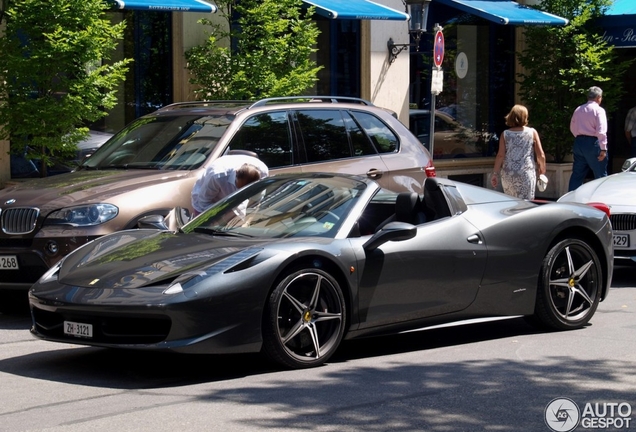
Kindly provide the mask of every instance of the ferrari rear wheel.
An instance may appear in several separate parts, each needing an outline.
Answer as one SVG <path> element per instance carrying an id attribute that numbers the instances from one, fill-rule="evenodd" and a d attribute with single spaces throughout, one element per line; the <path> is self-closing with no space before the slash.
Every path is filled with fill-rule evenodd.
<path id="1" fill-rule="evenodd" d="M 602 272 L 598 256 L 588 244 L 578 239 L 566 239 L 555 245 L 548 253 L 544 259 L 540 275 L 535 312 L 535 317 L 544 325 L 552 329 L 561 330 L 567 330 L 581 328 L 590 321 L 599 304 L 602 284 Z"/>
<path id="2" fill-rule="evenodd" d="M 273 360 L 291 368 L 306 368 L 321 365 L 335 352 L 342 340 L 346 318 L 346 310 L 343 294 L 337 281 L 323 270 L 310 268 L 293 272 L 283 279 L 271 293 L 264 319 L 263 334 L 263 350 Z"/>

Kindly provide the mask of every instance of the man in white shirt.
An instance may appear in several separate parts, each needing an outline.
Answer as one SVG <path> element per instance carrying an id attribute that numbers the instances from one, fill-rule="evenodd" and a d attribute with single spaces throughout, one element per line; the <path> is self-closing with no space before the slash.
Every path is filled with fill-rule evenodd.
<path id="1" fill-rule="evenodd" d="M 227 155 L 219 158 L 210 165 L 196 182 L 191 193 L 191 201 L 194 211 L 194 215 L 200 214 L 213 204 L 237 190 L 251 183 L 269 175 L 268 167 L 261 161 L 257 158 L 251 156 L 241 155 Z"/>

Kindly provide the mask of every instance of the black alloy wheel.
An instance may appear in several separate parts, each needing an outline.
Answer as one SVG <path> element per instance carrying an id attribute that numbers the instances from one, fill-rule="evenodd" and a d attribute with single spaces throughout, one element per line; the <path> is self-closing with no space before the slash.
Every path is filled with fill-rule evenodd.
<path id="1" fill-rule="evenodd" d="M 327 273 L 318 269 L 309 268 L 293 272 L 283 279 L 271 293 L 264 318 L 263 333 L 263 349 L 271 359 L 293 369 L 313 367 L 323 364 L 337 349 L 342 339 L 346 320 L 346 310 L 343 294 L 337 281 Z"/>
<path id="2" fill-rule="evenodd" d="M 598 307 L 603 282 L 601 265 L 597 255 L 589 245 L 580 239 L 573 238 L 561 241 L 550 250 L 544 259 L 540 274 L 535 312 L 535 317 L 541 323 L 549 328 L 559 330 L 568 330 L 580 328 L 588 323 Z"/>

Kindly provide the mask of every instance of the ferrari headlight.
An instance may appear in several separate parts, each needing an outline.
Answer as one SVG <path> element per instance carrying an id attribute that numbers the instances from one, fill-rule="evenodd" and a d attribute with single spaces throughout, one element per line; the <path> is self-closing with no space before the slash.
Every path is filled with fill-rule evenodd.
<path id="1" fill-rule="evenodd" d="M 41 276 L 38 282 L 41 284 L 44 284 L 50 282 L 55 281 L 58 279 L 59 271 L 62 265 L 62 260 L 61 260 L 57 263 Z"/>
<path id="2" fill-rule="evenodd" d="M 101 224 L 112 219 L 118 215 L 118 208 L 111 204 L 91 204 L 89 205 L 68 207 L 51 213 L 45 220 L 44 225 L 60 225 L 83 226 L 92 226 Z"/>
<path id="3" fill-rule="evenodd" d="M 177 277 L 163 293 L 167 295 L 176 294 L 183 292 L 212 276 L 215 274 L 221 273 L 258 254 L 264 249 L 260 248 L 248 248 L 201 270 L 188 272 Z"/>

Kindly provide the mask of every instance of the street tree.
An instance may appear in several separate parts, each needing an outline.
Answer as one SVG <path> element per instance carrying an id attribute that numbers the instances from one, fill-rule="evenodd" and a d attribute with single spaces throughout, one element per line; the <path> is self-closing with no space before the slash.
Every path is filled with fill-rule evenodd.
<path id="1" fill-rule="evenodd" d="M 111 5 L 105 0 L 3 0 L 0 4 L 0 16 L 6 32 L 0 40 L 0 139 L 11 139 L 10 151 L 14 154 L 26 153 L 27 158 L 41 160 L 41 175 L 46 176 L 46 167 L 55 156 L 69 157 L 77 150 L 77 143 L 88 136 L 86 124 L 104 117 L 116 103 L 116 89 L 125 76 L 130 59 L 108 62 L 118 43 L 123 37 L 124 23 L 112 24 L 104 15 Z"/>
<path id="2" fill-rule="evenodd" d="M 196 97 L 202 100 L 209 99 L 216 100 L 223 99 L 246 100 L 259 98 L 302 94 L 317 81 L 317 72 L 321 69 L 312 58 L 319 33 L 317 26 L 310 18 L 315 8 L 303 9 L 302 0 L 219 0 L 215 2 L 219 8 L 220 22 L 203 19 L 198 22 L 205 26 L 207 38 L 203 44 L 188 49 L 185 54 L 188 68 L 192 75 L 190 82 L 195 86 Z"/>
<path id="3" fill-rule="evenodd" d="M 622 77 L 630 63 L 618 61 L 613 47 L 604 41 L 594 21 L 604 14 L 612 0 L 542 0 L 538 8 L 544 11 L 569 19 L 569 24 L 564 26 L 537 26 L 525 28 L 526 44 L 518 58 L 523 70 L 518 75 L 520 87 L 519 95 L 529 109 L 531 122 L 540 132 L 544 149 L 554 162 L 562 162 L 572 152 L 573 140 L 569 127 L 571 116 L 574 110 L 586 100 L 586 90 L 592 86 L 600 86 L 604 91 L 603 105 L 608 114 L 614 111 L 622 93 Z"/>

